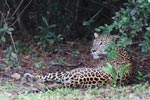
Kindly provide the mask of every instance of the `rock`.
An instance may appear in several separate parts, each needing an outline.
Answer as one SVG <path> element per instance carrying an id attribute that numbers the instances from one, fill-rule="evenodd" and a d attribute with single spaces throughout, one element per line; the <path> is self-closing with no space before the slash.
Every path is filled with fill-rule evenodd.
<path id="1" fill-rule="evenodd" d="M 22 76 L 18 73 L 14 73 L 10 76 L 13 78 L 17 80 L 19 80 L 21 77 Z"/>

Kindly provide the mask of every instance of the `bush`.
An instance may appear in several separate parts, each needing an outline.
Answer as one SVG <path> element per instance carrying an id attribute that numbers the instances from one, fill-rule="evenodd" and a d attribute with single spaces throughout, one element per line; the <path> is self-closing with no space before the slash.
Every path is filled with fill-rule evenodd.
<path id="1" fill-rule="evenodd" d="M 39 44 L 43 46 L 44 47 L 48 46 L 49 44 L 50 47 L 54 45 L 54 44 L 62 41 L 63 39 L 62 35 L 60 34 L 57 35 L 56 33 L 52 32 L 51 33 L 51 29 L 56 27 L 56 24 L 54 24 L 50 25 L 47 20 L 44 16 L 42 16 L 43 24 L 44 25 L 37 27 L 39 28 L 39 32 L 42 34 L 34 36 L 35 39 L 39 40 L 38 43 Z"/>
<path id="2" fill-rule="evenodd" d="M 120 39 L 117 46 L 122 46 L 124 47 L 130 44 L 132 44 L 137 43 L 140 47 L 143 53 L 144 52 L 150 52 L 150 1 L 146 0 L 128 0 L 128 3 L 125 3 L 125 8 L 121 8 L 118 12 L 116 12 L 114 17 L 112 17 L 113 21 L 114 22 L 110 25 L 105 24 L 104 26 L 100 26 L 95 29 L 97 32 L 101 32 L 102 34 L 117 33 L 115 32 L 119 33 Z"/>

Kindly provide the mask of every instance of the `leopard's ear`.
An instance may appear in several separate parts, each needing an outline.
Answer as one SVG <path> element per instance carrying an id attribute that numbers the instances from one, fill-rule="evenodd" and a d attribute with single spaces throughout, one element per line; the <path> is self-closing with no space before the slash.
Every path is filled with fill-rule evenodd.
<path id="1" fill-rule="evenodd" d="M 95 38 L 98 38 L 99 36 L 99 34 L 95 32 L 94 35 Z"/>

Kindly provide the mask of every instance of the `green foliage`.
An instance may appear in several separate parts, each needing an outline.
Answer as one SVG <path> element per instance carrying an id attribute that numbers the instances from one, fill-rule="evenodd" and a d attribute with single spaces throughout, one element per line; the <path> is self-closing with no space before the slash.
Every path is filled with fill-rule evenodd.
<path id="1" fill-rule="evenodd" d="M 55 43 L 61 42 L 63 39 L 62 35 L 61 34 L 57 35 L 56 34 L 56 33 L 51 32 L 52 28 L 54 28 L 58 25 L 54 24 L 50 25 L 49 24 L 47 20 L 44 16 L 42 16 L 43 26 L 39 26 L 39 32 L 43 34 L 38 35 L 37 34 L 34 38 L 39 40 L 38 44 L 43 45 L 41 46 L 45 47 L 49 45 L 51 46 Z"/>
<path id="2" fill-rule="evenodd" d="M 6 57 L 5 62 L 6 66 L 3 67 L 10 67 L 17 66 L 19 69 L 20 65 L 19 67 L 18 57 L 17 54 L 13 52 L 13 47 L 11 46 L 9 46 L 6 51 L 6 56 L 5 54 Z"/>
<path id="3" fill-rule="evenodd" d="M 10 46 L 7 48 L 7 52 L 6 57 L 7 59 L 11 59 L 11 54 L 13 49 L 12 46 Z"/>
<path id="4" fill-rule="evenodd" d="M 113 85 L 116 86 L 117 82 L 117 72 L 113 66 L 109 63 L 107 63 L 107 67 L 103 70 L 107 73 L 112 73 L 113 77 Z"/>
<path id="5" fill-rule="evenodd" d="M 6 64 L 9 66 L 14 65 L 15 66 L 19 66 L 19 62 L 17 54 L 18 52 L 16 48 L 16 45 L 13 38 L 12 33 L 14 30 L 15 29 L 11 27 L 6 23 L 5 23 L 1 26 L 4 26 L 0 28 L 0 42 L 5 43 L 7 42 L 6 38 L 4 37 L 7 33 L 9 35 L 12 43 L 12 46 L 10 46 L 6 49 L 8 49 L 8 54 L 6 55 L 7 61 L 6 59 Z M 15 53 L 12 52 L 13 49 L 15 50 Z M 13 48 L 12 47 L 13 45 Z"/>
<path id="6" fill-rule="evenodd" d="M 118 55 L 118 50 L 114 49 L 116 48 L 116 44 L 113 42 L 111 42 L 106 49 L 107 52 L 108 50 L 108 58 L 111 59 L 116 58 Z"/>
<path id="7" fill-rule="evenodd" d="M 126 8 L 122 8 L 117 12 L 116 12 L 114 17 L 111 19 L 113 19 L 113 23 L 109 25 L 105 24 L 104 26 L 100 26 L 95 29 L 97 31 L 102 33 L 103 34 L 109 34 L 111 32 L 117 32 L 121 36 L 120 39 L 118 46 L 122 46 L 124 47 L 135 42 L 136 43 L 141 47 L 142 52 L 150 52 L 150 22 L 149 24 L 150 18 L 150 2 L 149 2 L 146 0 L 128 0 L 128 3 L 125 3 Z"/>
<path id="8" fill-rule="evenodd" d="M 107 52 L 108 50 L 108 58 L 111 59 L 116 58 L 118 55 L 119 51 L 120 50 L 116 48 L 116 47 L 120 48 L 128 46 L 127 45 L 132 43 L 132 40 L 126 37 L 123 37 L 115 36 L 116 40 L 117 39 L 121 38 L 120 42 L 119 40 L 117 44 L 113 41 L 110 43 L 106 49 Z"/>
<path id="9" fill-rule="evenodd" d="M 122 79 L 124 74 L 127 73 L 128 73 L 129 69 L 128 71 L 128 66 L 129 68 L 131 64 L 129 63 L 125 64 L 122 64 L 121 66 L 121 70 L 119 70 L 120 82 L 120 84 L 122 84 L 122 80 L 120 79 Z"/>
<path id="10" fill-rule="evenodd" d="M 138 71 L 137 74 L 136 79 L 140 80 L 144 80 L 146 78 L 150 78 L 150 74 L 144 75 L 142 72 Z"/>
<path id="11" fill-rule="evenodd" d="M 13 30 L 14 32 L 14 28 L 11 27 L 10 28 L 6 22 L 3 26 L 3 27 L 0 28 L 0 40 L 3 44 L 4 43 L 6 42 L 6 38 L 4 37 L 5 33 L 11 35 L 12 33 Z"/>
<path id="12" fill-rule="evenodd" d="M 62 65 L 67 65 L 67 62 L 63 59 L 59 57 L 58 59 L 58 63 Z"/>
<path id="13" fill-rule="evenodd" d="M 35 66 L 39 68 L 45 68 L 45 64 L 44 63 L 40 61 L 40 62 L 35 63 Z"/>
<path id="14" fill-rule="evenodd" d="M 17 43 L 18 51 L 19 52 L 23 54 L 28 54 L 33 55 L 31 54 L 35 53 L 33 49 L 29 48 L 27 48 L 27 45 L 23 43 L 21 44 Z M 34 44 L 32 42 L 29 43 Z"/>
<path id="15" fill-rule="evenodd" d="M 0 33 L 5 32 L 9 34 L 12 34 L 13 29 L 14 30 L 11 26 L 10 28 L 6 22 L 3 26 L 3 28 L 0 28 Z"/>
<path id="16" fill-rule="evenodd" d="M 113 85 L 116 86 L 117 82 L 118 75 L 117 77 L 118 74 L 120 77 L 119 76 L 120 80 L 120 86 L 122 84 L 122 80 L 123 76 L 127 71 L 128 73 L 127 67 L 131 66 L 129 65 L 131 64 L 125 64 L 121 65 L 121 69 L 120 70 L 116 70 L 110 63 L 107 63 L 107 66 L 104 70 L 105 72 L 110 74 L 111 72 L 113 80 Z"/>
<path id="17" fill-rule="evenodd" d="M 38 10 L 39 15 L 45 16 L 46 20 L 47 20 L 48 24 L 52 25 L 55 24 L 57 25 L 57 27 L 53 27 L 53 29 L 49 30 L 53 33 L 59 33 L 63 36 L 71 35 L 75 35 L 77 32 L 76 23 L 77 25 L 76 21 L 78 21 L 78 15 L 79 5 L 79 1 L 74 0 L 76 1 L 62 0 L 64 1 L 60 0 L 54 0 L 48 1 L 50 0 L 43 0 L 45 1 L 40 1 L 39 0 L 40 4 L 35 3 L 35 5 L 37 5 L 40 7 L 35 9 L 39 9 Z M 41 23 L 38 23 L 40 19 L 38 19 L 37 23 L 41 26 Z M 36 17 L 38 18 L 40 17 Z"/>
<path id="18" fill-rule="evenodd" d="M 118 51 L 116 50 L 111 50 L 108 54 L 108 58 L 112 59 L 117 57 L 118 55 Z"/>

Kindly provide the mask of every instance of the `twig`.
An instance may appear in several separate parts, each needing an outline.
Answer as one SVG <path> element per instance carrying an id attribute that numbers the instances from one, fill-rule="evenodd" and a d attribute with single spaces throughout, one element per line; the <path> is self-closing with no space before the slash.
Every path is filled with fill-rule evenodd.
<path id="1" fill-rule="evenodd" d="M 77 0 L 76 5 L 76 12 L 75 10 L 76 13 L 75 20 L 79 19 L 78 18 L 78 14 L 79 4 L 79 0 Z"/>
<path id="2" fill-rule="evenodd" d="M 5 0 L 5 2 L 8 8 L 7 14 L 5 18 L 5 22 L 6 21 L 12 18 L 16 13 L 18 11 L 24 0 L 21 1 L 16 9 L 10 17 L 8 17 L 10 13 L 10 8 L 8 3 L 7 0 Z M 3 21 L 2 19 L 1 21 Z"/>
<path id="3" fill-rule="evenodd" d="M 96 12 L 96 14 L 92 17 L 91 18 L 89 21 L 92 21 L 103 9 L 102 7 L 100 10 Z"/>
<path id="4" fill-rule="evenodd" d="M 5 0 L 6 6 L 7 4 L 8 9 L 6 17 L 6 20 L 10 18 L 8 18 L 10 12 L 10 8 L 8 4 L 7 0 Z"/>
<path id="5" fill-rule="evenodd" d="M 18 6 L 10 18 L 14 16 L 19 9 L 22 4 L 24 1 L 25 0 L 22 0 L 19 4 Z"/>
<path id="6" fill-rule="evenodd" d="M 32 1 L 33 0 L 30 0 L 28 3 L 20 13 L 17 17 L 17 19 L 10 25 L 8 26 L 10 27 L 14 25 L 17 21 L 18 19 L 24 11 L 30 4 Z"/>

